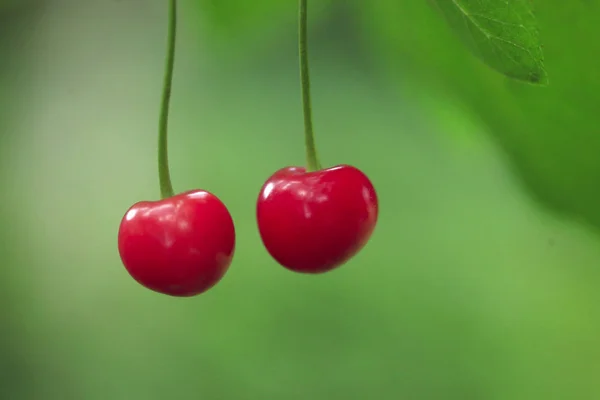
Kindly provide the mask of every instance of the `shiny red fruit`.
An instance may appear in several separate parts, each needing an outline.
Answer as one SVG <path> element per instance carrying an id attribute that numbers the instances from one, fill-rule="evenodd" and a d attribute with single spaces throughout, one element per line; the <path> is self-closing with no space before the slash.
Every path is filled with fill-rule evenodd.
<path id="1" fill-rule="evenodd" d="M 145 201 L 137 203 L 130 208 L 122 219 L 118 234 L 118 248 L 123 263 L 130 275 L 142 285 L 157 292 L 173 296 L 185 297 L 200 294 L 214 286 L 224 275 L 231 264 L 235 247 L 235 232 L 233 220 L 225 205 L 214 195 L 205 191 L 198 190 L 182 193 L 160 201 Z"/>
<path id="2" fill-rule="evenodd" d="M 345 263 L 364 247 L 375 228 L 378 215 L 378 200 L 374 187 L 366 175 L 357 168 L 345 164 L 311 173 L 300 167 L 290 167 L 279 170 L 267 180 L 260 192 L 257 205 L 257 218 L 260 235 L 266 248 L 273 258 L 284 267 L 297 272 L 310 273 L 320 273 L 329 271 Z"/>

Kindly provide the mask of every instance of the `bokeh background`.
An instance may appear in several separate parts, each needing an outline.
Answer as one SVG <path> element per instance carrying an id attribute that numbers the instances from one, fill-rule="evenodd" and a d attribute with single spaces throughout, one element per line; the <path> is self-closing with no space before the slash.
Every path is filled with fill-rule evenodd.
<path id="1" fill-rule="evenodd" d="M 380 195 L 380 222 L 369 245 L 343 268 L 322 276 L 298 276 L 274 264 L 261 245 L 254 219 L 255 199 L 264 180 L 279 167 L 305 162 L 296 50 L 296 1 L 182 0 L 170 130 L 171 168 L 176 191 L 199 187 L 215 192 L 228 205 L 237 225 L 238 243 L 234 264 L 218 286 L 198 298 L 174 299 L 145 290 L 128 276 L 117 255 L 116 234 L 121 216 L 134 201 L 159 197 L 156 169 L 156 131 L 165 44 L 167 2 L 160 0 L 0 0 L 0 261 L 0 399 L 76 400 L 165 399 L 248 400 L 279 399 L 536 400 L 600 398 L 600 138 L 597 106 L 600 102 L 599 3 L 591 0 L 535 0 L 550 82 L 545 88 L 508 80 L 473 57 L 438 13 L 425 0 L 313 0 L 310 40 L 316 133 L 323 164 L 354 163 L 371 177 Z"/>

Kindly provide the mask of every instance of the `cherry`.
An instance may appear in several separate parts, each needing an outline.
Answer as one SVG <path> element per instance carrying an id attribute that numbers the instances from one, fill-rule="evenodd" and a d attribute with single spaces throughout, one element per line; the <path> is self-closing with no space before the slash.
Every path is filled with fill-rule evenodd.
<path id="1" fill-rule="evenodd" d="M 214 195 L 206 191 L 196 190 L 183 193 L 158 201 L 144 201 L 134 204 L 125 214 L 120 225 L 118 235 L 118 248 L 123 263 L 130 275 L 143 286 L 160 293 L 181 297 L 192 296 L 205 292 L 221 280 L 231 264 L 235 246 L 235 232 L 233 220 L 224 204 Z"/>
<path id="2" fill-rule="evenodd" d="M 340 165 L 331 168 L 310 172 L 301 167 L 288 167 L 279 170 L 268 179 L 261 189 L 257 204 L 257 220 L 261 238 L 268 252 L 278 263 L 292 271 L 307 273 L 320 273 L 329 271 L 345 263 L 364 247 L 374 230 L 378 215 L 378 200 L 374 187 L 366 175 L 357 168 L 347 165 Z"/>
<path id="3" fill-rule="evenodd" d="M 130 207 L 121 220 L 118 233 L 118 250 L 125 268 L 134 279 L 142 285 L 157 292 L 169 295 L 183 297 L 193 296 L 205 292 L 221 280 L 231 264 L 235 246 L 235 230 L 233 220 L 225 205 L 212 193 L 202 190 L 189 191 L 175 195 L 172 186 L 168 164 L 167 145 L 168 119 L 174 66 L 177 12 L 177 0 L 170 0 L 168 4 L 168 44 L 159 123 L 158 142 L 158 170 L 161 200 L 139 202 Z"/>
<path id="4" fill-rule="evenodd" d="M 315 274 L 330 271 L 344 264 L 363 248 L 374 231 L 378 216 L 378 199 L 372 183 L 362 171 L 350 165 L 340 165 L 322 170 L 317 154 L 313 130 L 307 36 L 308 0 L 299 0 L 299 52 L 301 87 L 304 122 L 304 131 L 307 167 L 286 167 L 275 172 L 261 188 L 257 203 L 256 213 L 259 232 L 263 243 L 269 253 L 279 264 L 292 271 Z"/>

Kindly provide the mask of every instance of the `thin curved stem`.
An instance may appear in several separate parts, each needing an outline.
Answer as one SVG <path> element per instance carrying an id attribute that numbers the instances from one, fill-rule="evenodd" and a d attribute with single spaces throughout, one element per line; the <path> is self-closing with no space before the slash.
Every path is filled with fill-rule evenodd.
<path id="1" fill-rule="evenodd" d="M 168 30 L 167 39 L 167 46 L 166 65 L 164 75 L 162 97 L 159 122 L 158 149 L 158 163 L 159 179 L 161 196 L 163 199 L 174 195 L 173 189 L 170 176 L 168 160 L 168 151 L 167 140 L 169 112 L 173 75 L 175 56 L 176 28 L 177 22 L 177 0 L 169 0 Z"/>
<path id="2" fill-rule="evenodd" d="M 307 171 L 313 171 L 320 170 L 321 166 L 317 154 L 314 135 L 310 89 L 310 73 L 309 71 L 307 27 L 308 23 L 308 0 L 299 0 L 299 52 L 300 64 L 301 86 L 303 109 L 305 137 L 305 144 L 307 164 Z"/>

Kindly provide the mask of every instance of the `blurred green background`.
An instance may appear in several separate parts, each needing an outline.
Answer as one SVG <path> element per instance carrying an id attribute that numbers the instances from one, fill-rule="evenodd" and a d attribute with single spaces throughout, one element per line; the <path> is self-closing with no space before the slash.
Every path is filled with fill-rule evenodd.
<path id="1" fill-rule="evenodd" d="M 3 189 L 0 232 L 1 269 L 0 392 L 1 399 L 168 399 L 247 400 L 279 399 L 536 400 L 600 398 L 600 185 L 600 135 L 597 106 L 600 102 L 599 3 L 591 0 L 534 0 L 540 25 L 550 86 L 537 87 L 509 80 L 475 59 L 426 0 L 313 0 L 310 40 L 316 134 L 322 161 L 327 165 L 351 162 L 372 178 L 380 196 L 380 221 L 369 245 L 345 267 L 323 276 L 300 276 L 278 267 L 261 246 L 254 219 L 255 199 L 264 180 L 279 167 L 305 162 L 296 50 L 296 1 L 182 0 L 170 130 L 171 167 L 176 191 L 199 187 L 213 191 L 228 205 L 237 225 L 238 243 L 234 264 L 218 287 L 194 299 L 175 299 L 151 292 L 134 283 L 120 263 L 116 243 L 117 224 L 128 207 L 138 200 L 157 198 L 156 133 L 166 29 L 165 1 L 0 0 L 0 179 Z"/>

